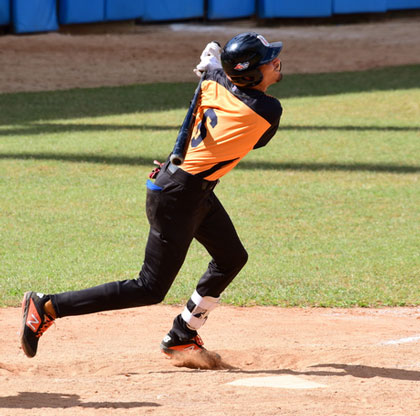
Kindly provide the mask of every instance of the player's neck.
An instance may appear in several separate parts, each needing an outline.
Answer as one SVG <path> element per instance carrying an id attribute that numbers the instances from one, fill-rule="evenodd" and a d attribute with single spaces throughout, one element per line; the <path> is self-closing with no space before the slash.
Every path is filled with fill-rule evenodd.
<path id="1" fill-rule="evenodd" d="M 257 85 L 249 88 L 254 89 L 260 91 L 264 93 L 266 92 L 268 87 L 267 85 L 259 84 Z"/>

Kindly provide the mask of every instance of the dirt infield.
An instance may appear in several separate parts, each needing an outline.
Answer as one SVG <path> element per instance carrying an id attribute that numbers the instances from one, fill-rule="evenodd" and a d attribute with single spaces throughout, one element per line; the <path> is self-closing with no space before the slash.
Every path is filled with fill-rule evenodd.
<path id="1" fill-rule="evenodd" d="M 221 370 L 178 367 L 179 363 L 165 359 L 159 351 L 159 344 L 181 307 L 159 306 L 62 319 L 43 336 L 37 357 L 28 360 L 19 348 L 20 308 L 0 309 L 0 416 L 113 415 L 289 416 L 416 416 L 420 414 L 420 308 L 370 309 L 285 309 L 268 307 L 240 308 L 222 306 L 214 311 L 201 333 L 208 348 L 221 354 Z M 222 26 L 172 25 L 136 26 L 130 23 L 67 28 L 58 33 L 0 37 L 0 92 L 35 91 L 165 81 L 196 81 L 192 70 L 205 43 L 215 38 L 222 43 L 236 33 L 252 28 L 273 40 L 284 40 L 285 46 L 282 57 L 286 73 L 358 70 L 393 65 L 420 63 L 420 17 L 354 25 L 255 28 L 251 22 L 237 22 Z M 262 377 L 265 387 L 238 386 L 227 383 Z M 284 383 L 279 387 L 269 387 L 269 381 Z M 318 384 L 300 388 L 305 381 Z"/>
<path id="2" fill-rule="evenodd" d="M 21 310 L 12 308 L 1 311 L 0 382 L 0 412 L 1 416 L 18 415 L 157 415 L 161 416 L 198 414 L 205 416 L 235 415 L 248 416 L 300 415 L 321 416 L 417 416 L 420 408 L 420 308 L 372 309 L 285 309 L 269 307 L 239 308 L 223 306 L 215 310 L 201 333 L 208 347 L 221 355 L 224 363 L 233 368 L 222 370 L 206 370 L 177 367 L 159 352 L 158 345 L 180 307 L 159 306 L 62 319 L 45 333 L 36 358 L 28 359 L 18 347 L 18 329 Z M 258 377 L 290 380 L 290 376 L 299 380 L 314 382 L 325 387 L 298 389 L 288 384 L 284 388 L 236 386 L 226 384 L 233 381 Z"/>

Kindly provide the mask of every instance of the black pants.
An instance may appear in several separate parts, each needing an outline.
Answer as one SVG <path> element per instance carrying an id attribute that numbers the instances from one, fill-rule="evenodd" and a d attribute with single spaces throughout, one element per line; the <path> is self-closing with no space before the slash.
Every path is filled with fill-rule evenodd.
<path id="1" fill-rule="evenodd" d="M 50 295 L 54 307 L 58 317 L 83 314 L 155 304 L 162 301 L 169 290 L 184 261 L 191 242 L 195 238 L 205 247 L 212 258 L 206 271 L 199 280 L 196 290 L 202 296 L 218 297 L 240 271 L 247 261 L 247 253 L 243 246 L 227 213 L 213 191 L 216 183 L 200 179 L 181 170 L 166 162 L 154 184 L 148 183 L 146 207 L 150 228 L 145 254 L 144 263 L 137 279 L 112 282 L 83 290 Z M 179 316 L 174 321 L 178 335 L 191 335 Z"/>

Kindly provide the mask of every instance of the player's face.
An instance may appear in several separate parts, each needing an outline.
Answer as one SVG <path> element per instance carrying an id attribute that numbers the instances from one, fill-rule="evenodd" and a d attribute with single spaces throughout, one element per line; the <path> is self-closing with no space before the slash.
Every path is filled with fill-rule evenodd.
<path id="1" fill-rule="evenodd" d="M 282 68 L 281 60 L 277 57 L 270 62 L 259 67 L 260 70 L 263 75 L 263 79 L 261 83 L 264 87 L 266 89 L 271 85 L 281 81 L 283 76 L 281 72 L 281 66 Z"/>

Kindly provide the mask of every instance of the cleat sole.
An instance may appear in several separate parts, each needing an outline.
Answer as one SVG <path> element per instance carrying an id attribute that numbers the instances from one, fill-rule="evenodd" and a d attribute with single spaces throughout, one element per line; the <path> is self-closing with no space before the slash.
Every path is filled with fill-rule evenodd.
<path id="1" fill-rule="evenodd" d="M 34 357 L 36 355 L 36 351 L 33 351 L 33 349 L 26 342 L 24 335 L 25 328 L 29 309 L 30 303 L 30 297 L 32 292 L 26 292 L 24 295 L 22 302 L 22 316 L 23 314 L 21 330 L 20 334 L 21 346 L 26 356 L 30 358 Z"/>

